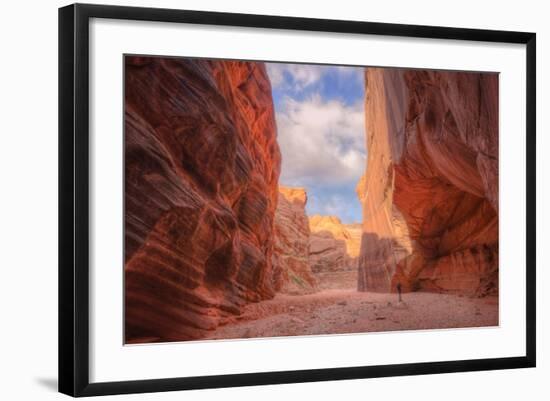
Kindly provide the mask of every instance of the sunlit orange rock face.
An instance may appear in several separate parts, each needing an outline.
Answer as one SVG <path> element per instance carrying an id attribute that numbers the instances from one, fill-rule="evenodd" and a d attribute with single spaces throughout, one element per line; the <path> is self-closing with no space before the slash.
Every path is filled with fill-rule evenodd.
<path id="1" fill-rule="evenodd" d="M 277 291 L 294 295 L 311 293 L 317 291 L 317 281 L 311 270 L 309 263 L 309 245 L 310 231 L 305 209 L 307 201 L 307 194 L 304 188 L 297 188 L 280 186 L 277 209 L 275 214 L 274 237 L 275 242 L 273 256 L 274 286 Z"/>
<path id="2" fill-rule="evenodd" d="M 357 258 L 359 254 L 361 235 L 361 229 L 355 225 L 349 225 L 343 224 L 337 216 L 328 216 L 314 215 L 309 218 L 309 226 L 311 231 L 309 255 L 311 268 L 315 273 L 332 272 L 346 270 L 353 270 L 357 269 Z"/>
<path id="3" fill-rule="evenodd" d="M 280 169 L 280 153 L 277 143 L 270 83 L 262 63 L 196 60 L 171 58 L 126 57 L 125 91 L 125 335 L 128 342 L 185 340 L 199 337 L 239 312 L 244 304 L 274 296 L 272 264 L 273 241 L 272 232 L 278 195 L 277 183 Z"/>
<path id="4" fill-rule="evenodd" d="M 363 234 L 359 264 L 359 290 L 393 291 L 399 282 L 404 290 L 454 291 L 481 295 L 498 292 L 498 74 L 488 74 L 367 68 L 365 105 L 368 160 L 365 175 L 358 184 L 357 191 L 363 205 Z"/>

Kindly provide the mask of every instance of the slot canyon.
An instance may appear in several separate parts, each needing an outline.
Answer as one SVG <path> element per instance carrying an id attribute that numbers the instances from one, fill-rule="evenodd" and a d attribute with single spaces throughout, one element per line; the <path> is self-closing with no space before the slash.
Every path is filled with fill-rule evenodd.
<path id="1" fill-rule="evenodd" d="M 282 155 L 279 145 L 271 83 L 264 63 L 160 57 L 125 56 L 125 219 L 124 230 L 125 340 L 126 344 L 211 339 L 243 338 L 485 326 L 498 325 L 498 75 L 364 67 L 364 138 L 368 155 L 363 174 L 356 187 L 356 195 L 362 207 L 362 221 L 346 223 L 337 215 L 308 214 L 308 187 L 286 185 L 280 180 Z"/>

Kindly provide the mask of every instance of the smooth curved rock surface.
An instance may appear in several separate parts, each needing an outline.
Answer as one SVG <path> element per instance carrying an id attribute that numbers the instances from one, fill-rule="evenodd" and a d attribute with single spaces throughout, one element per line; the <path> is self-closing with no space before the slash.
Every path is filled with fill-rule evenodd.
<path id="1" fill-rule="evenodd" d="M 310 231 L 305 208 L 307 201 L 307 194 L 304 188 L 298 188 L 279 186 L 279 192 L 278 203 L 275 215 L 274 234 L 275 243 L 273 255 L 274 287 L 279 292 L 295 295 L 314 293 L 317 289 L 317 281 L 311 270 L 309 262 L 309 245 Z"/>
<path id="2" fill-rule="evenodd" d="M 271 261 L 273 249 L 272 231 L 278 194 L 277 184 L 280 170 L 280 162 L 270 84 L 262 63 L 126 56 L 125 61 L 125 332 L 127 342 L 187 340 L 200 337 L 240 311 L 244 304 L 272 297 L 274 293 Z"/>
<path id="3" fill-rule="evenodd" d="M 404 290 L 458 291 L 481 295 L 498 291 L 498 74 L 487 74 L 395 69 L 367 68 L 365 104 L 368 158 L 366 173 L 358 185 L 357 191 L 363 205 L 363 235 L 359 265 L 358 288 L 363 291 L 392 291 L 399 281 Z"/>

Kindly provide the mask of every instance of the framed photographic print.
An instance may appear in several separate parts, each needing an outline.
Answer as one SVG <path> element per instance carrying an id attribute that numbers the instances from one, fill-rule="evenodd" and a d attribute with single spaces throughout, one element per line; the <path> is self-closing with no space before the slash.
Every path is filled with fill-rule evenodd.
<path id="1" fill-rule="evenodd" d="M 59 9 L 59 391 L 74 396 L 84 396 L 531 367 L 535 366 L 535 34 L 531 33 L 208 12 L 77 4 Z"/>

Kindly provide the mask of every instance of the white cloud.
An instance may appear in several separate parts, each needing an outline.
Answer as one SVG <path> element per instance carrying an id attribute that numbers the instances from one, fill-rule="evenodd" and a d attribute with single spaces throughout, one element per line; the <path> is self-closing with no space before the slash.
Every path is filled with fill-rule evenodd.
<path id="1" fill-rule="evenodd" d="M 299 91 L 317 83 L 321 79 L 323 72 L 323 66 L 295 64 L 271 63 L 267 63 L 267 70 L 271 83 L 274 88 L 280 87 L 284 87 L 287 83 L 285 79 L 285 73 L 290 77 L 292 86 L 295 91 Z"/>
<path id="2" fill-rule="evenodd" d="M 350 78 L 356 80 L 358 85 L 364 85 L 364 73 L 365 69 L 362 67 L 337 66 L 336 66 L 334 67 L 338 74 L 340 74 L 344 78 L 348 79 Z"/>
<path id="3" fill-rule="evenodd" d="M 314 193 L 310 197 L 308 193 L 307 213 L 311 216 L 316 214 L 323 215 L 337 216 L 345 223 L 360 222 L 362 217 L 362 208 L 360 203 L 354 192 L 353 191 L 337 193 L 329 191 Z"/>
<path id="4" fill-rule="evenodd" d="M 352 106 L 346 106 L 343 102 L 336 100 L 325 101 L 317 95 L 300 102 L 288 97 L 284 99 L 282 104 L 276 115 L 278 131 L 278 140 L 282 155 L 282 165 L 281 182 L 290 185 L 336 185 L 357 182 L 365 169 L 365 142 L 364 109 L 363 103 L 359 102 Z"/>
<path id="5" fill-rule="evenodd" d="M 267 71 L 273 88 L 298 93 L 321 83 L 323 77 L 335 73 L 339 80 L 338 82 L 353 80 L 359 85 L 364 85 L 363 81 L 364 69 L 359 67 L 320 65 L 292 64 L 278 63 L 266 63 Z"/>
<path id="6" fill-rule="evenodd" d="M 343 197 L 336 195 L 332 195 L 334 196 L 326 197 L 329 199 L 323 199 L 323 203 L 321 209 L 324 215 L 333 215 L 340 216 L 346 213 L 346 201 Z"/>
<path id="7" fill-rule="evenodd" d="M 265 63 L 272 88 L 280 87 L 284 84 L 285 80 L 284 73 L 284 68 L 285 64 Z"/>

